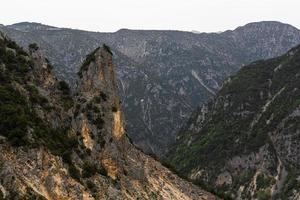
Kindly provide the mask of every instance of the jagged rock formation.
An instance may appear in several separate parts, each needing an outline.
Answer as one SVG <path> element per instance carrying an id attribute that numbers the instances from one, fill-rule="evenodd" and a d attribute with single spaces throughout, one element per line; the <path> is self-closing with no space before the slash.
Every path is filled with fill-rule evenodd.
<path id="1" fill-rule="evenodd" d="M 105 43 L 112 47 L 117 68 L 119 90 L 127 120 L 126 126 L 134 143 L 145 151 L 161 155 L 175 139 L 175 135 L 196 107 L 214 96 L 221 86 L 225 78 L 234 73 L 243 65 L 258 59 L 267 58 L 278 56 L 300 43 L 300 31 L 292 26 L 276 22 L 252 23 L 238 28 L 232 31 L 226 31 L 222 33 L 206 33 L 196 34 L 188 32 L 172 31 L 144 31 L 123 29 L 114 33 L 99 33 L 59 28 L 33 23 L 21 23 L 0 28 L 25 48 L 30 43 L 38 43 L 44 53 L 54 65 L 54 69 L 61 80 L 65 80 L 73 85 L 76 81 L 76 75 L 85 56 L 99 45 Z"/>
<path id="2" fill-rule="evenodd" d="M 181 173 L 193 180 L 212 187 L 225 196 L 234 199 L 277 199 L 291 199 L 295 200 L 300 198 L 300 159 L 299 155 L 300 143 L 300 71 L 300 45 L 282 56 L 273 59 L 257 61 L 241 69 L 236 75 L 229 78 L 214 100 L 196 111 L 178 136 L 177 144 L 170 152 L 168 156 L 170 164 Z"/>
<path id="3" fill-rule="evenodd" d="M 36 45 L 30 45 L 30 55 L 24 51 L 13 42 L 1 35 L 0 40 L 0 134 L 0 199 L 46 199 L 51 200 L 70 199 L 74 200 L 115 199 L 216 199 L 213 195 L 186 181 L 175 175 L 152 158 L 140 152 L 128 140 L 124 127 L 123 118 L 114 75 L 111 52 L 107 46 L 100 47 L 87 57 L 79 73 L 80 77 L 78 87 L 73 93 L 65 82 L 57 80 L 53 74 L 52 67 L 47 59 L 43 58 Z"/>

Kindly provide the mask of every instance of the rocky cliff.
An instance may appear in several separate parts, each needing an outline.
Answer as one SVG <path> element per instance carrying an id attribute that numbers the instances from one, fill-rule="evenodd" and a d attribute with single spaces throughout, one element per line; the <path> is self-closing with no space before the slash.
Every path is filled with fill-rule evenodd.
<path id="1" fill-rule="evenodd" d="M 44 199 L 53 200 L 70 199 L 74 200 L 105 199 L 216 199 L 213 195 L 186 181 L 175 175 L 152 158 L 142 153 L 133 146 L 127 137 L 124 125 L 124 119 L 117 90 L 117 86 L 112 61 L 112 53 L 107 45 L 99 48 L 87 56 L 80 70 L 78 87 L 72 92 L 66 82 L 58 80 L 53 74 L 51 65 L 48 60 L 43 57 L 37 45 L 31 43 L 28 53 L 1 34 L 0 39 L 0 133 L 0 199 Z"/>
<path id="2" fill-rule="evenodd" d="M 169 161 L 173 167 L 186 176 L 195 181 L 213 188 L 225 197 L 231 199 L 291 199 L 295 200 L 300 198 L 300 167 L 299 163 L 300 127 L 300 46 L 298 46 L 282 56 L 267 60 L 260 60 L 242 68 L 236 75 L 229 78 L 219 92 L 214 100 L 198 109 L 194 114 L 178 136 L 177 143 L 168 155 Z"/>
<path id="3" fill-rule="evenodd" d="M 126 127 L 134 143 L 145 151 L 159 155 L 163 154 L 170 144 L 175 141 L 175 134 L 197 106 L 208 101 L 220 88 L 225 78 L 234 73 L 243 65 L 258 59 L 269 58 L 278 56 L 300 43 L 300 31 L 294 27 L 277 22 L 260 22 L 245 25 L 234 30 L 220 33 L 203 33 L 197 34 L 189 32 L 173 31 L 148 31 L 123 29 L 113 33 L 100 33 L 60 28 L 34 23 L 22 23 L 0 27 L 4 31 L 21 45 L 26 47 L 31 43 L 37 43 L 43 52 L 53 64 L 56 75 L 61 79 L 75 85 L 78 71 L 86 55 L 102 43 L 108 44 L 114 53 L 119 90 L 126 116 Z"/>

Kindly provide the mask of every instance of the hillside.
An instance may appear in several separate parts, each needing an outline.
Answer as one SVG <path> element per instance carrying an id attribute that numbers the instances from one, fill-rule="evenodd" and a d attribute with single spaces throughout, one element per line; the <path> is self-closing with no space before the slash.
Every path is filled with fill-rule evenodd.
<path id="1" fill-rule="evenodd" d="M 126 127 L 134 143 L 147 153 L 154 153 L 160 157 L 175 140 L 175 135 L 197 106 L 207 102 L 220 88 L 226 78 L 236 72 L 241 66 L 256 60 L 278 56 L 300 43 L 300 31 L 292 26 L 277 22 L 265 22 L 251 23 L 233 30 L 220 33 L 205 33 L 195 34 L 190 32 L 172 31 L 133 30 L 123 29 L 113 33 L 103 33 L 52 27 L 40 24 L 24 22 L 0 28 L 19 44 L 26 48 L 31 43 L 37 43 L 42 51 L 50 60 L 58 77 L 74 86 L 77 80 L 77 73 L 86 55 L 103 43 L 108 44 L 113 50 L 120 95 L 126 117 Z"/>
<path id="2" fill-rule="evenodd" d="M 67 83 L 59 80 L 54 76 L 50 62 L 43 57 L 36 44 L 29 45 L 29 52 L 25 51 L 14 42 L 0 34 L 0 149 L 0 199 L 11 200 L 24 200 L 41 199 L 54 200 L 67 199 L 78 200 L 111 199 L 117 200 L 130 199 L 174 199 L 189 200 L 194 199 L 213 200 L 217 197 L 180 178 L 152 158 L 144 154 L 135 148 L 128 139 L 124 126 L 124 120 L 117 89 L 116 79 L 112 62 L 112 54 L 108 46 L 104 45 L 89 54 L 82 66 L 79 75 L 78 87 L 71 91 Z"/>
<path id="3" fill-rule="evenodd" d="M 228 79 L 213 101 L 199 108 L 193 115 L 178 135 L 177 142 L 167 156 L 170 164 L 181 174 L 203 185 L 208 186 L 231 199 L 271 199 L 300 199 L 300 171 L 299 158 L 300 136 L 300 45 L 282 56 L 271 59 L 256 61 L 244 67 L 235 75 Z"/>

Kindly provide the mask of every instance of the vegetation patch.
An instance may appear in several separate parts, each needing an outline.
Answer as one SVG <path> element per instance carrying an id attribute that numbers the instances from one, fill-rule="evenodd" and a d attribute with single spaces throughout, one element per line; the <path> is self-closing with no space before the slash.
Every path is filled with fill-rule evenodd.
<path id="1" fill-rule="evenodd" d="M 271 177 L 267 177 L 267 176 L 263 174 L 260 174 L 257 176 L 256 183 L 258 189 L 263 189 L 267 188 L 272 184 L 274 183 L 274 179 L 273 181 Z"/>
<path id="2" fill-rule="evenodd" d="M 271 198 L 271 194 L 270 190 L 260 190 L 258 191 L 256 197 L 257 195 L 258 200 L 270 200 Z"/>
<path id="3" fill-rule="evenodd" d="M 26 85 L 25 87 L 29 94 L 30 100 L 31 103 L 40 105 L 45 108 L 48 108 L 49 106 L 49 102 L 47 98 L 41 95 L 40 95 L 38 90 L 35 86 L 31 85 Z"/>
<path id="4" fill-rule="evenodd" d="M 58 89 L 62 91 L 64 95 L 70 95 L 70 88 L 68 84 L 64 81 L 59 81 L 58 84 Z"/>
<path id="5" fill-rule="evenodd" d="M 112 55 L 113 55 L 113 54 L 110 47 L 108 45 L 104 44 L 103 43 L 103 48 Z"/>
<path id="6" fill-rule="evenodd" d="M 93 163 L 89 161 L 86 161 L 83 166 L 82 175 L 83 178 L 89 178 L 96 174 L 96 173 L 100 174 L 104 176 L 107 176 L 107 172 L 106 171 L 102 166 L 98 167 Z"/>
<path id="7" fill-rule="evenodd" d="M 94 51 L 87 55 L 78 73 L 79 77 L 82 78 L 82 74 L 85 70 L 86 72 L 90 63 L 95 61 L 96 57 L 95 59 L 95 53 L 101 48 L 99 47 L 94 50 Z"/>
<path id="8" fill-rule="evenodd" d="M 31 50 L 37 51 L 39 48 L 37 44 L 36 43 L 33 43 L 29 44 L 28 48 Z"/>

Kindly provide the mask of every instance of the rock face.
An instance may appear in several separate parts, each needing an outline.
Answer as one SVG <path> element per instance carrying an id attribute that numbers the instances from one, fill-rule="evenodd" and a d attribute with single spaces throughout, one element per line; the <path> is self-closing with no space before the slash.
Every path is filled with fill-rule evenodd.
<path id="1" fill-rule="evenodd" d="M 38 43 L 41 49 L 54 65 L 54 70 L 59 78 L 75 85 L 78 71 L 85 56 L 99 45 L 105 43 L 112 47 L 117 68 L 119 91 L 126 116 L 126 126 L 133 141 L 137 145 L 144 151 L 158 155 L 162 155 L 171 143 L 175 142 L 175 135 L 197 106 L 208 101 L 220 88 L 225 78 L 234 73 L 243 65 L 255 60 L 278 56 L 300 43 L 300 31 L 289 25 L 276 22 L 262 22 L 258 23 L 252 23 L 234 30 L 221 33 L 206 33 L 196 34 L 188 32 L 172 31 L 143 31 L 122 29 L 114 33 L 99 33 L 59 28 L 33 23 L 21 23 L 9 26 L 0 27 L 5 32 L 22 46 L 27 47 L 29 43 Z"/>
<path id="2" fill-rule="evenodd" d="M 79 84 L 75 90 L 71 91 L 65 82 L 57 80 L 53 74 L 51 65 L 40 53 L 37 46 L 30 44 L 30 55 L 24 51 L 13 42 L 1 35 L 0 42 L 0 142 L 0 199 L 47 199 L 51 200 L 66 199 L 78 200 L 101 199 L 195 199 L 216 199 L 213 195 L 178 177 L 155 160 L 136 149 L 130 142 L 126 134 L 123 121 L 123 114 L 120 105 L 112 62 L 112 54 L 107 46 L 98 48 L 87 57 L 79 73 Z"/>
<path id="3" fill-rule="evenodd" d="M 195 111 L 192 117 L 182 130 L 177 139 L 177 143 L 169 153 L 168 157 L 171 165 L 183 174 L 191 179 L 216 188 L 216 191 L 225 196 L 235 199 L 278 199 L 299 199 L 300 191 L 299 151 L 300 147 L 300 111 L 300 45 L 282 56 L 267 60 L 258 61 L 242 68 L 236 75 L 229 78 L 219 92 L 214 100 Z"/>

